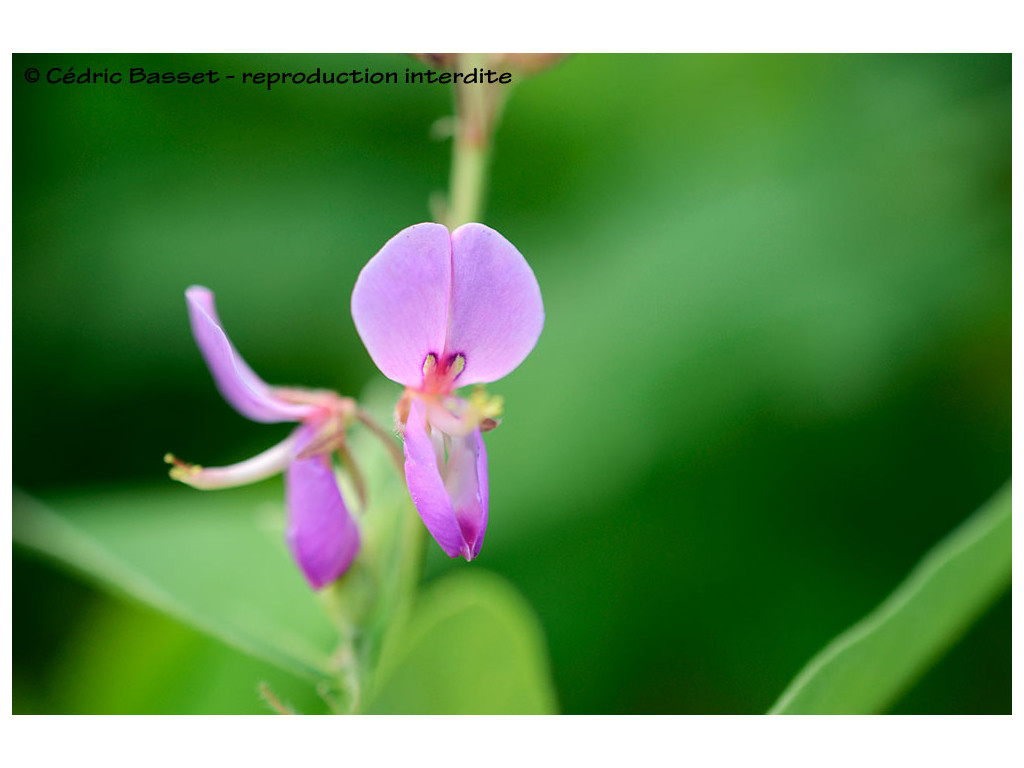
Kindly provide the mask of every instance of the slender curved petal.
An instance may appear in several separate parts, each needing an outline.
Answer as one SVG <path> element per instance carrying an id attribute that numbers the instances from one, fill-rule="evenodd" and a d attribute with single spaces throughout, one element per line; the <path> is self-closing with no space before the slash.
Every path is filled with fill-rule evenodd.
<path id="1" fill-rule="evenodd" d="M 451 243 L 448 229 L 441 224 L 423 223 L 406 228 L 390 239 L 364 267 L 357 280 L 352 294 L 351 309 L 356 328 L 373 361 L 388 378 L 411 387 L 419 387 L 423 379 L 423 365 L 427 354 L 442 355 L 448 323 L 448 311 L 451 287 Z"/>
<path id="2" fill-rule="evenodd" d="M 285 440 L 256 456 L 241 462 L 224 467 L 203 467 L 188 464 L 168 455 L 167 460 L 175 465 L 170 471 L 171 477 L 192 487 L 203 490 L 210 490 L 230 488 L 251 484 L 281 473 L 289 463 L 295 453 L 295 447 L 301 428 L 292 432 Z"/>
<path id="3" fill-rule="evenodd" d="M 236 351 L 224 331 L 216 312 L 213 293 L 207 287 L 193 286 L 185 291 L 193 334 L 218 389 L 222 395 L 238 412 L 254 421 L 268 423 L 287 421 L 298 421 L 312 414 L 314 410 L 313 406 L 289 403 L 274 396 L 270 387 L 257 376 Z"/>
<path id="4" fill-rule="evenodd" d="M 452 295 L 446 354 L 463 354 L 466 366 L 457 380 L 458 386 L 495 381 L 515 369 L 535 346 L 544 324 L 544 310 L 538 283 L 529 265 L 515 247 L 496 231 L 480 224 L 471 223 L 461 226 L 452 233 Z"/>
<path id="5" fill-rule="evenodd" d="M 414 399 L 410 407 L 404 442 L 406 480 L 415 506 L 424 523 L 437 542 L 450 557 L 462 556 L 471 561 L 478 554 L 486 528 L 488 499 L 486 461 L 482 438 L 478 430 L 466 437 L 450 439 L 447 463 L 427 433 L 426 411 L 421 401 Z"/>
<path id="6" fill-rule="evenodd" d="M 288 517 L 286 539 L 294 558 L 313 589 L 320 589 L 338 578 L 346 571 L 358 551 L 360 539 L 357 525 L 346 509 L 328 456 L 322 454 L 303 459 L 292 459 L 285 476 Z M 301 435 L 296 446 L 296 456 L 313 437 L 314 429 L 308 425 L 299 429 Z"/>

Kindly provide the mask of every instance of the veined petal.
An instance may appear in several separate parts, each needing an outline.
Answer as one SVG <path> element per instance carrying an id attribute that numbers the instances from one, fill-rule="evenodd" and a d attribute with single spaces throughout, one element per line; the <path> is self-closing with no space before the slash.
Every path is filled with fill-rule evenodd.
<path id="1" fill-rule="evenodd" d="M 358 527 L 347 510 L 339 490 L 329 456 L 321 454 L 304 459 L 292 459 L 286 473 L 286 498 L 288 513 L 286 539 L 295 560 L 313 589 L 320 589 L 340 577 L 348 568 L 357 554 L 360 541 Z M 298 431 L 300 436 L 295 447 L 296 456 L 315 434 L 313 428 L 303 426 Z"/>
<path id="2" fill-rule="evenodd" d="M 452 293 L 446 351 L 447 356 L 462 354 L 465 359 L 465 367 L 455 383 L 460 386 L 497 380 L 515 369 L 535 346 L 544 324 L 544 308 L 538 283 L 528 263 L 513 245 L 496 231 L 481 224 L 469 223 L 452 232 Z"/>
<path id="3" fill-rule="evenodd" d="M 169 471 L 172 478 L 198 489 L 209 490 L 237 487 L 257 482 L 280 473 L 285 469 L 295 452 L 300 430 L 296 430 L 283 441 L 253 458 L 229 466 L 208 468 L 185 463 L 168 454 L 164 459 L 175 466 Z"/>
<path id="4" fill-rule="evenodd" d="M 440 458 L 427 431 L 426 411 L 420 399 L 413 399 L 406 427 L 404 448 L 406 479 L 413 502 L 425 525 L 437 542 L 450 557 L 462 556 L 471 561 L 478 554 L 486 527 L 488 494 L 487 488 L 486 457 L 479 431 L 461 438 L 451 438 L 447 443 L 448 455 L 446 464 L 442 450 Z"/>
<path id="5" fill-rule="evenodd" d="M 406 386 L 419 387 L 423 379 L 423 367 L 427 354 L 442 355 L 446 335 L 451 284 L 451 243 L 448 228 L 436 223 L 423 223 L 406 228 L 390 239 L 362 270 L 354 287 L 351 303 L 353 319 L 358 333 L 374 362 L 385 376 Z"/>
<path id="6" fill-rule="evenodd" d="M 267 423 L 287 421 L 299 421 L 313 413 L 316 409 L 310 405 L 290 403 L 274 396 L 270 387 L 257 376 L 236 351 L 224 331 L 216 311 L 213 292 L 201 286 L 192 286 L 185 292 L 194 337 L 213 377 L 215 384 L 222 395 L 238 412 L 254 421 Z"/>

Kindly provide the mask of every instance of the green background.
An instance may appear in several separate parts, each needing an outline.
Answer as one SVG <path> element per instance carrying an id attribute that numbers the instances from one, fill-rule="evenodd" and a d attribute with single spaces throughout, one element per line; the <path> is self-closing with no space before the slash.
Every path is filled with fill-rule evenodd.
<path id="1" fill-rule="evenodd" d="M 464 568 L 496 572 L 520 589 L 540 617 L 561 710 L 570 713 L 752 713 L 766 710 L 809 657 L 881 601 L 929 548 L 999 488 L 1010 474 L 1010 56 L 595 56 L 581 55 L 513 87 L 497 139 L 486 221 L 515 243 L 538 274 L 548 317 L 540 343 L 521 368 L 489 389 L 506 397 L 506 421 L 488 437 L 492 514 L 482 554 L 469 566 L 429 546 L 426 579 Z M 241 460 L 284 436 L 288 426 L 250 424 L 219 399 L 190 336 L 182 291 L 194 282 L 212 287 L 232 341 L 267 382 L 327 387 L 353 395 L 379 377 L 355 333 L 347 307 L 360 266 L 398 229 L 430 218 L 427 199 L 446 186 L 450 145 L 429 139 L 430 126 L 452 110 L 447 86 L 325 86 L 63 85 L 25 82 L 25 68 L 217 70 L 221 72 L 425 68 L 406 56 L 19 55 L 14 57 L 13 348 L 15 485 L 41 498 L 114 499 L 129 489 L 155 490 L 188 504 L 189 492 L 165 478 L 165 451 L 211 466 Z M 290 690 L 288 676 L 144 608 L 109 597 L 16 546 L 13 571 L 14 708 L 16 712 L 257 712 L 256 681 Z M 893 711 L 994 713 L 1010 711 L 1010 602 L 1008 592 Z M 281 500 L 276 479 L 256 490 L 262 499 Z"/>

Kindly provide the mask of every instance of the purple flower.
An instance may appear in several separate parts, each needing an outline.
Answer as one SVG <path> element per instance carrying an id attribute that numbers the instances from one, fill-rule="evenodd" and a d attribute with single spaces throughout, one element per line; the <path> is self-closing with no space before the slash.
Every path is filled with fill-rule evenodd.
<path id="1" fill-rule="evenodd" d="M 375 364 L 387 377 L 407 387 L 396 409 L 398 423 L 404 426 L 405 475 L 412 500 L 430 533 L 449 556 L 472 560 L 479 552 L 487 525 L 488 505 L 487 459 L 481 432 L 496 426 L 501 410 L 501 398 L 489 398 L 479 387 L 467 400 L 451 394 L 455 388 L 494 381 L 513 371 L 533 349 L 544 324 L 544 311 L 538 283 L 527 262 L 511 243 L 494 230 L 477 223 L 463 225 L 451 233 L 441 224 L 423 223 L 398 232 L 362 269 L 352 294 L 352 314 L 358 332 Z"/>
<path id="2" fill-rule="evenodd" d="M 170 455 L 171 477 L 199 489 L 229 488 L 256 482 L 283 471 L 285 476 L 287 511 L 286 540 L 295 559 L 312 588 L 319 589 L 343 575 L 359 550 L 359 530 L 348 512 L 336 481 L 330 454 L 344 450 L 345 427 L 354 410 L 354 402 L 331 392 L 272 387 L 261 380 L 238 354 L 225 333 L 216 312 L 213 293 L 202 286 L 193 286 L 185 292 L 194 337 L 221 394 L 237 411 L 251 420 L 264 423 L 296 422 L 300 424 L 283 442 L 248 460 L 224 468 L 207 468 L 186 464 Z"/>

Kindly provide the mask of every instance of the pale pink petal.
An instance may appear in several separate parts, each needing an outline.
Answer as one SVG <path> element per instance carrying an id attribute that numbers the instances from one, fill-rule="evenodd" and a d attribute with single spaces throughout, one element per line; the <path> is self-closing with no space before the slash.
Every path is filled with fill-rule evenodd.
<path id="1" fill-rule="evenodd" d="M 421 400 L 413 399 L 405 432 L 406 479 L 413 502 L 425 525 L 442 549 L 451 557 L 463 556 L 470 561 L 479 553 L 486 527 L 488 494 L 487 487 L 486 456 L 479 431 L 461 438 L 449 438 L 446 443 L 448 460 L 444 460 L 445 449 L 438 450 L 427 431 L 426 411 Z M 445 436 L 435 430 L 434 436 L 440 442 Z"/>
<path id="2" fill-rule="evenodd" d="M 488 492 L 487 459 L 482 436 L 478 428 L 472 434 L 462 437 L 454 437 L 450 439 L 448 460 L 444 474 L 445 486 L 451 499 L 464 541 L 462 555 L 469 562 L 479 554 L 486 529 L 488 514 Z"/>
<path id="3" fill-rule="evenodd" d="M 442 355 L 448 322 L 448 310 L 451 285 L 451 243 L 447 228 L 440 224 L 424 223 L 406 228 L 389 240 L 361 271 L 352 293 L 351 308 L 356 329 L 375 364 L 389 378 L 407 386 L 418 387 L 422 384 L 424 363 L 428 354 Z"/>
<path id="4" fill-rule="evenodd" d="M 254 421 L 267 423 L 287 421 L 299 421 L 314 413 L 315 407 L 308 405 L 290 403 L 274 396 L 270 388 L 251 369 L 236 351 L 224 331 L 216 312 L 213 293 L 202 286 L 192 286 L 185 292 L 194 337 L 213 377 L 215 384 L 222 395 L 238 412 Z"/>
<path id="5" fill-rule="evenodd" d="M 237 487 L 257 482 L 280 473 L 285 469 L 294 454 L 300 430 L 296 430 L 283 441 L 253 458 L 225 467 L 203 467 L 185 463 L 170 455 L 165 457 L 168 462 L 174 465 L 170 471 L 171 477 L 197 489 L 210 490 Z"/>
<path id="6" fill-rule="evenodd" d="M 357 525 L 347 510 L 339 490 L 329 456 L 321 454 L 305 459 L 294 459 L 289 465 L 285 475 L 288 516 L 286 539 L 292 554 L 313 589 L 320 589 L 340 577 L 348 568 L 358 552 L 360 539 Z M 296 447 L 296 453 L 313 438 L 313 427 L 302 427 L 299 431 L 302 435 Z"/>
<path id="7" fill-rule="evenodd" d="M 538 283 L 529 265 L 515 247 L 499 233 L 481 224 L 472 223 L 461 226 L 452 233 L 452 294 L 446 356 L 464 355 L 465 367 L 455 382 L 455 386 L 494 381 L 506 375 L 518 366 L 535 346 L 544 324 L 544 310 Z"/>

